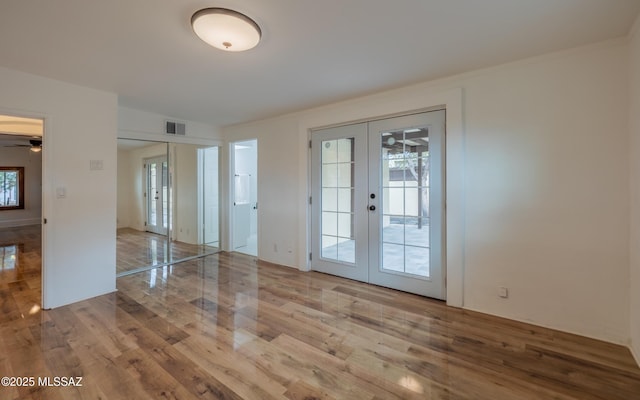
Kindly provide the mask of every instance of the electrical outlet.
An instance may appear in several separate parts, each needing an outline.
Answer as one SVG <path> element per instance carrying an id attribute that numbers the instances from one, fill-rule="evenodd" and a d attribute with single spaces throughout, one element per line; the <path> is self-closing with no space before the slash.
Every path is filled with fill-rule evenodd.
<path id="1" fill-rule="evenodd" d="M 504 298 L 508 298 L 509 294 L 508 292 L 508 288 L 504 287 L 499 287 L 499 291 L 498 293 L 499 297 Z"/>

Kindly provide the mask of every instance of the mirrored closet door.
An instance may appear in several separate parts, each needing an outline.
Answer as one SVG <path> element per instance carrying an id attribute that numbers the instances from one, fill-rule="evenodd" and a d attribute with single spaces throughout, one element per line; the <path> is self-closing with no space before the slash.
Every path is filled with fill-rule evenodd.
<path id="1" fill-rule="evenodd" d="M 217 252 L 219 248 L 219 204 L 218 147 L 206 145 L 182 144 L 120 138 L 118 142 L 117 247 L 117 275 L 121 276 Z"/>

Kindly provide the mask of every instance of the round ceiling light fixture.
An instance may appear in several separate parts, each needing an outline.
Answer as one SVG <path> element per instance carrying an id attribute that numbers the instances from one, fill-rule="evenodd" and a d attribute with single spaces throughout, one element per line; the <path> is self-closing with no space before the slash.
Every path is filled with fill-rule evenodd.
<path id="1" fill-rule="evenodd" d="M 205 42 L 212 46 L 225 51 L 238 52 L 248 50 L 256 46 L 259 42 L 261 38 L 261 30 L 257 23 L 245 15 L 230 9 L 220 8 L 206 8 L 200 10 L 193 14 L 191 21 L 193 29 L 197 36 Z"/>

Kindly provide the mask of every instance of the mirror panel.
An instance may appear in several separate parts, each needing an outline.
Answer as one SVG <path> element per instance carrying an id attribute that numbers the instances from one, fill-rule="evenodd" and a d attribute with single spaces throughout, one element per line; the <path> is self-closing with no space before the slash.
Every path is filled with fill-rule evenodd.
<path id="1" fill-rule="evenodd" d="M 218 148 L 206 145 L 180 144 L 129 139 L 118 139 L 117 252 L 117 276 L 122 276 L 219 251 L 219 203 Z"/>

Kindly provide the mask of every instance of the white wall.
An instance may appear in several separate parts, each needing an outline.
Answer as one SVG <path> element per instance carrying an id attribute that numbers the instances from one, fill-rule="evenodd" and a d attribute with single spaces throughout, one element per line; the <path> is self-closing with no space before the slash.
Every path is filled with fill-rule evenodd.
<path id="1" fill-rule="evenodd" d="M 28 147 L 0 147 L 0 166 L 23 167 L 25 176 L 24 181 L 25 185 L 24 192 L 25 200 L 24 209 L 14 210 L 7 210 L 0 212 L 0 228 L 21 226 L 37 224 L 41 224 L 42 192 L 42 154 L 31 152 Z"/>
<path id="2" fill-rule="evenodd" d="M 629 336 L 628 154 L 627 147 L 627 48 L 625 40 L 617 40 L 399 89 L 282 117 L 228 127 L 223 131 L 228 142 L 257 136 L 259 143 L 259 171 L 260 235 L 271 239 L 260 241 L 259 256 L 265 260 L 304 269 L 307 251 L 307 128 L 339 123 L 438 105 L 437 95 L 460 87 L 464 94 L 463 114 L 464 142 L 446 151 L 461 151 L 462 158 L 448 164 L 448 185 L 460 188 L 449 200 L 448 221 L 463 225 L 448 234 L 449 243 L 461 243 L 464 264 L 455 270 L 464 271 L 463 302 L 466 308 L 619 343 L 627 343 Z M 510 299 L 500 299 L 496 293 L 500 285 L 510 288 Z M 278 242 L 278 248 L 288 250 L 275 253 L 271 241 Z M 462 204 L 452 209 L 452 202 Z"/>
<path id="3" fill-rule="evenodd" d="M 6 114 L 45 118 L 45 129 L 43 147 L 43 176 L 44 216 L 49 222 L 44 226 L 43 283 L 43 304 L 45 308 L 55 307 L 114 291 L 115 287 L 116 170 L 117 95 L 73 85 L 0 67 L 0 110 Z M 90 170 L 90 160 L 102 160 L 103 170 Z M 56 188 L 66 188 L 66 198 L 55 198 Z"/>
<path id="4" fill-rule="evenodd" d="M 630 285 L 631 301 L 630 306 L 631 348 L 636 360 L 640 365 L 640 17 L 638 17 L 630 36 L 630 63 L 629 67 L 630 77 L 630 97 L 629 118 L 631 161 L 631 217 L 630 244 L 631 256 Z"/>
<path id="5" fill-rule="evenodd" d="M 198 146 L 192 145 L 179 144 L 171 146 L 174 156 L 173 168 L 174 210 L 174 236 L 175 240 L 185 243 L 194 244 L 198 244 L 198 204 L 197 200 L 198 188 L 198 163 L 197 152 Z"/>
<path id="6" fill-rule="evenodd" d="M 123 138 L 157 140 L 170 142 L 193 143 L 201 144 L 203 142 L 193 139 L 202 139 L 213 140 L 222 138 L 219 128 L 193 121 L 178 120 L 169 116 L 143 111 L 128 108 L 120 106 L 118 109 L 118 137 Z M 186 124 L 186 132 L 185 136 L 171 135 L 164 134 L 165 126 L 165 120 L 178 121 Z"/>
<path id="7" fill-rule="evenodd" d="M 467 92 L 466 137 L 467 189 L 465 303 L 470 308 L 627 344 L 628 314 L 628 169 L 626 109 L 626 45 L 618 43 L 575 52 L 517 68 L 504 70 L 464 84 Z M 511 298 L 506 302 L 496 297 L 496 288 L 501 285 L 511 288 Z"/>
<path id="8" fill-rule="evenodd" d="M 238 141 L 259 138 L 257 147 L 258 175 L 257 186 L 259 210 L 258 215 L 258 256 L 264 260 L 288 266 L 301 266 L 297 259 L 306 251 L 304 246 L 305 238 L 298 235 L 299 211 L 298 198 L 302 189 L 306 194 L 306 188 L 301 188 L 298 182 L 300 153 L 298 147 L 298 123 L 295 115 L 227 128 L 225 138 L 230 141 Z M 223 211 L 221 221 L 222 232 L 229 232 L 229 213 Z M 221 173 L 222 193 L 228 193 L 230 185 L 228 174 Z M 228 211 L 229 201 L 228 197 L 222 196 L 221 208 Z M 222 153 L 223 165 L 228 165 L 228 155 L 226 151 Z M 227 246 L 229 239 L 223 245 L 223 249 L 230 250 Z"/>

